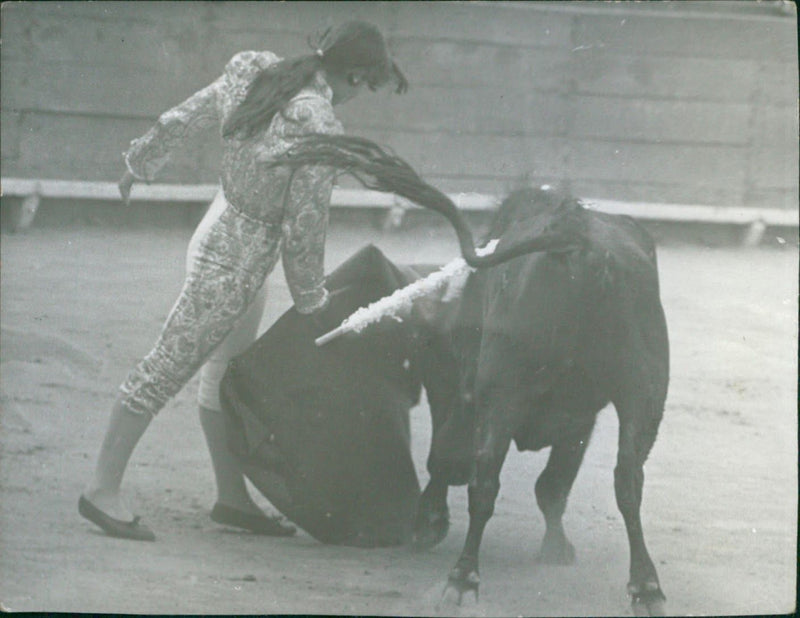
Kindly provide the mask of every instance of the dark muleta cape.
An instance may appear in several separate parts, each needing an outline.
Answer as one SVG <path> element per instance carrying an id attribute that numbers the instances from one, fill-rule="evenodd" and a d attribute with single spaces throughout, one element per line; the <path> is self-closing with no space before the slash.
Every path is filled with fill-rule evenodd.
<path id="1" fill-rule="evenodd" d="M 409 539 L 420 490 L 410 452 L 409 409 L 419 401 L 420 385 L 412 367 L 408 324 L 393 322 L 391 328 L 371 327 L 357 336 L 340 338 L 318 348 L 313 340 L 324 332 L 292 307 L 246 351 L 232 361 L 220 386 L 230 448 L 243 463 L 246 476 L 284 515 L 323 543 L 363 546 L 399 545 Z M 408 279 L 376 247 L 366 246 L 327 277 L 326 286 L 333 298 L 326 316 L 332 328 L 354 311 L 408 284 Z"/>

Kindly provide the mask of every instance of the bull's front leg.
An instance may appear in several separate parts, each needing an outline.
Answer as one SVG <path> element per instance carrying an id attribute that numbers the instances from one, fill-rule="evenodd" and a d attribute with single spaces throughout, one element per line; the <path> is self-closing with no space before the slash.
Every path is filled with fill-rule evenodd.
<path id="1" fill-rule="evenodd" d="M 457 418 L 453 423 L 435 429 L 427 467 L 430 474 L 430 479 L 418 502 L 414 533 L 414 544 L 417 549 L 431 548 L 445 538 L 449 530 L 449 510 L 447 504 L 448 486 L 467 484 L 473 475 L 474 457 L 471 457 L 474 431 L 469 416 Z"/>
<path id="2" fill-rule="evenodd" d="M 562 521 L 568 497 L 584 456 L 591 432 L 591 427 L 575 439 L 565 442 L 557 443 L 552 446 L 547 465 L 534 486 L 537 502 L 545 518 L 546 529 L 538 559 L 543 563 L 557 565 L 573 564 L 575 557 L 575 551 L 565 534 Z"/>
<path id="3" fill-rule="evenodd" d="M 431 477 L 418 502 L 413 538 L 413 544 L 416 549 L 426 549 L 434 546 L 446 537 L 449 530 L 449 510 L 447 504 L 448 483 L 439 478 Z"/>
<path id="4" fill-rule="evenodd" d="M 414 545 L 418 550 L 433 547 L 446 537 L 449 530 L 449 512 L 447 504 L 448 486 L 467 484 L 473 473 L 474 409 L 468 400 L 460 399 L 458 385 L 447 385 L 440 382 L 435 388 L 427 388 L 432 416 L 433 433 L 427 465 L 430 479 L 418 502 L 413 539 Z"/>
<path id="5" fill-rule="evenodd" d="M 485 526 L 493 514 L 495 501 L 500 487 L 499 478 L 501 469 L 510 444 L 510 436 L 501 436 L 493 433 L 490 427 L 478 429 L 478 444 L 475 473 L 468 486 L 469 524 L 465 545 L 455 567 L 451 570 L 443 596 L 443 600 L 461 605 L 465 593 L 474 592 L 474 601 L 478 602 L 479 586 L 479 550 Z"/>

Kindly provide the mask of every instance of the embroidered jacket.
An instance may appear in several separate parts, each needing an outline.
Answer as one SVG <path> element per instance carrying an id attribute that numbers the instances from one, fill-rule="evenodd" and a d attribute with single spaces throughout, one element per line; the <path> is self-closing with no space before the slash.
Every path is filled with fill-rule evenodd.
<path id="1" fill-rule="evenodd" d="M 275 115 L 269 127 L 246 139 L 230 138 L 223 140 L 221 183 L 229 207 L 248 218 L 255 219 L 282 230 L 284 271 L 296 308 L 302 313 L 310 313 L 325 303 L 327 295 L 323 287 L 324 267 L 324 246 L 333 176 L 332 170 L 318 167 L 301 168 L 295 172 L 289 195 L 284 199 L 289 172 L 282 169 L 265 169 L 264 164 L 288 149 L 298 137 L 312 133 L 343 133 L 343 128 L 332 111 L 332 90 L 318 74 L 315 79 L 292 99 L 283 110 Z M 162 114 L 155 125 L 143 136 L 132 141 L 124 160 L 129 170 L 137 179 L 151 181 L 168 161 L 171 154 L 187 137 L 216 126 L 220 131 L 226 119 L 243 99 L 250 83 L 261 70 L 281 59 L 270 52 L 245 51 L 237 54 L 229 61 L 222 76 L 180 104 Z"/>

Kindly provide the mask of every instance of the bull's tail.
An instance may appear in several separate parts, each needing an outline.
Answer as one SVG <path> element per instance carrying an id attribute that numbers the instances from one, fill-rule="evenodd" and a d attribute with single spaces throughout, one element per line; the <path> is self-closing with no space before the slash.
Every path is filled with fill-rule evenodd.
<path id="1" fill-rule="evenodd" d="M 268 166 L 272 167 L 286 165 L 294 168 L 306 165 L 320 165 L 329 166 L 349 173 L 370 189 L 397 194 L 417 204 L 434 210 L 445 216 L 455 229 L 463 258 L 470 266 L 477 267 L 493 266 L 518 256 L 534 252 L 557 250 L 561 251 L 578 245 L 578 238 L 568 230 L 542 234 L 486 255 L 477 256 L 473 235 L 455 204 L 442 192 L 425 182 L 406 161 L 367 139 L 349 136 L 313 135 L 304 138 Z"/>

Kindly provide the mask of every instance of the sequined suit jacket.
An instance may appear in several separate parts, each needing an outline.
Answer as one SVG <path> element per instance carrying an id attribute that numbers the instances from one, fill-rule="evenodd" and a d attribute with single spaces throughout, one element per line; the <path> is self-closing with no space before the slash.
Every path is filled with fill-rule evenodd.
<path id="1" fill-rule="evenodd" d="M 301 313 L 309 313 L 324 302 L 326 294 L 323 287 L 324 265 L 324 245 L 333 175 L 332 170 L 312 166 L 298 170 L 293 177 L 289 195 L 285 196 L 289 172 L 282 169 L 266 169 L 265 164 L 288 149 L 299 137 L 312 133 L 342 133 L 342 127 L 332 111 L 332 91 L 319 74 L 312 82 L 298 93 L 273 119 L 269 127 L 245 139 L 236 137 L 223 139 L 223 151 L 220 174 L 222 188 L 229 206 L 244 217 L 262 222 L 281 232 L 284 269 L 296 307 Z M 251 82 L 261 70 L 280 60 L 274 53 L 246 51 L 237 54 L 229 61 L 223 74 L 211 84 L 160 116 L 156 124 L 143 136 L 133 141 L 124 157 L 129 170 L 139 180 L 152 181 L 173 153 L 189 136 L 217 127 L 219 131 L 230 114 L 243 99 Z"/>

